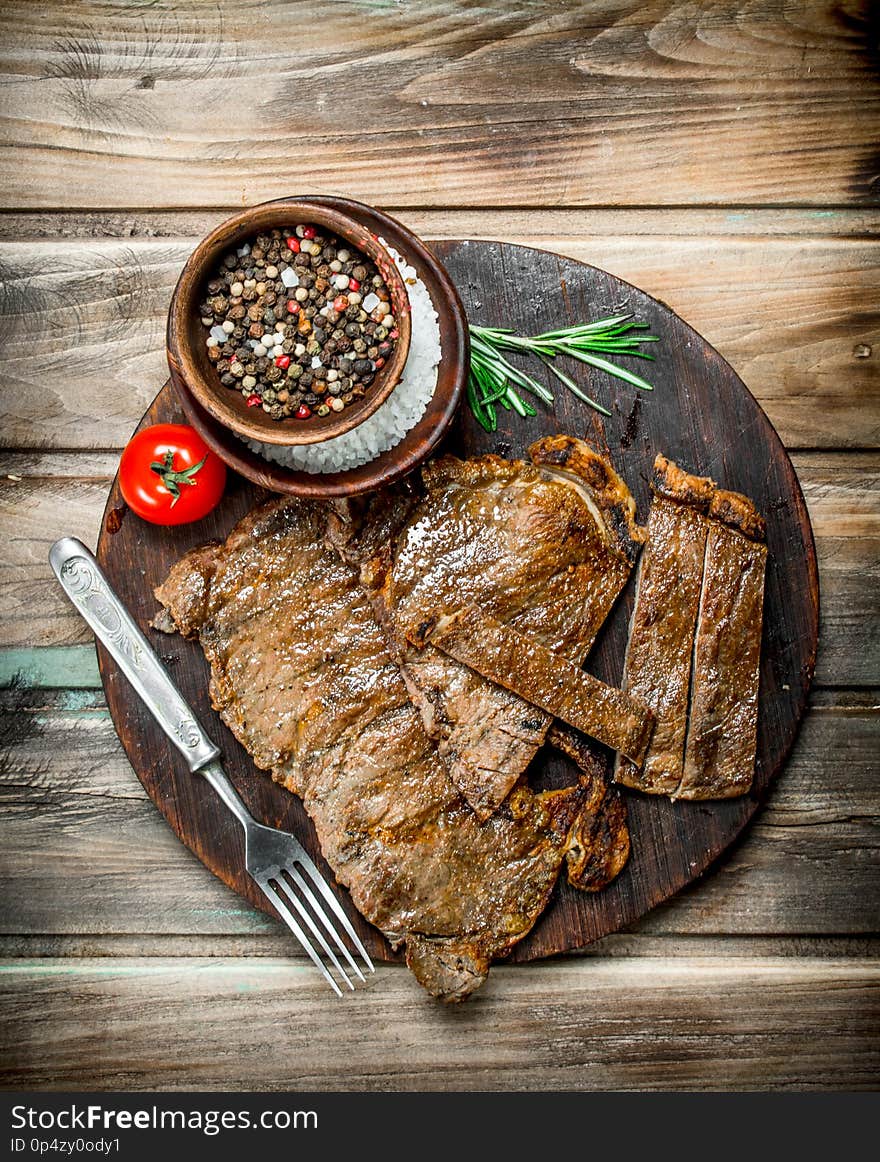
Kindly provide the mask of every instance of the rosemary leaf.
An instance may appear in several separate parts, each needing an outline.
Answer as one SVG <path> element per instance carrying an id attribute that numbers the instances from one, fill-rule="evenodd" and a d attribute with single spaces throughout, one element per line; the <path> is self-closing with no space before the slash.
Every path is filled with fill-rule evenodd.
<path id="1" fill-rule="evenodd" d="M 558 379 L 576 396 L 606 416 L 610 416 L 611 412 L 585 394 L 574 381 L 560 370 L 549 360 L 541 355 L 542 361 L 548 368 L 553 375 Z"/>
<path id="2" fill-rule="evenodd" d="M 579 350 L 566 350 L 565 354 L 580 361 L 597 367 L 643 390 L 652 391 L 653 386 L 634 374 L 598 356 Z"/>

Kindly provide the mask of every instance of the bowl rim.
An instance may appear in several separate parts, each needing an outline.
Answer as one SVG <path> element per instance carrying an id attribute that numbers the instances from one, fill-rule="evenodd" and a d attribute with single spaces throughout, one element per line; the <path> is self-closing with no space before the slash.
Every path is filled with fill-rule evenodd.
<path id="1" fill-rule="evenodd" d="M 411 318 L 408 290 L 397 264 L 375 234 L 345 210 L 306 198 L 284 197 L 253 205 L 223 220 L 198 242 L 181 271 L 171 297 L 166 326 L 166 356 L 172 377 L 181 379 L 202 407 L 219 422 L 240 436 L 280 446 L 299 446 L 324 442 L 355 428 L 382 406 L 400 381 L 408 357 L 411 335 Z M 399 334 L 390 360 L 361 401 L 327 417 L 314 416 L 306 423 L 293 419 L 273 420 L 260 410 L 260 417 L 244 415 L 221 392 L 231 397 L 231 390 L 206 380 L 197 363 L 190 340 L 188 325 L 210 270 L 223 252 L 258 232 L 286 222 L 294 216 L 301 220 L 307 217 L 344 238 L 353 247 L 366 253 L 385 277 L 395 308 L 395 320 Z"/>
<path id="2" fill-rule="evenodd" d="M 186 416 L 214 451 L 234 470 L 259 486 L 276 493 L 319 499 L 339 498 L 362 494 L 393 483 L 414 470 L 436 450 L 454 420 L 463 396 L 469 363 L 469 339 L 466 314 L 458 292 L 443 264 L 416 234 L 397 219 L 383 211 L 358 201 L 327 195 L 310 195 L 309 199 L 340 206 L 353 215 L 364 215 L 367 225 L 376 230 L 423 274 L 427 270 L 443 297 L 443 308 L 435 302 L 451 348 L 448 358 L 454 365 L 449 373 L 451 384 L 431 417 L 430 409 L 399 444 L 363 465 L 337 473 L 307 473 L 266 460 L 239 441 L 203 409 L 179 381 L 172 380 Z M 438 369 L 438 389 L 442 371 Z"/>

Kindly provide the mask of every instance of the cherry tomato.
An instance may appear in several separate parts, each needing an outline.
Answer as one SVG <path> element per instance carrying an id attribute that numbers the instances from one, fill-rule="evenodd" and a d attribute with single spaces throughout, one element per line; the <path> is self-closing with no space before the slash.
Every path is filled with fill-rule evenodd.
<path id="1" fill-rule="evenodd" d="M 154 524 L 177 525 L 201 519 L 214 509 L 223 494 L 226 478 L 226 465 L 211 451 L 193 428 L 182 424 L 157 424 L 137 433 L 123 451 L 119 468 L 119 481 L 124 500 L 137 515 Z"/>

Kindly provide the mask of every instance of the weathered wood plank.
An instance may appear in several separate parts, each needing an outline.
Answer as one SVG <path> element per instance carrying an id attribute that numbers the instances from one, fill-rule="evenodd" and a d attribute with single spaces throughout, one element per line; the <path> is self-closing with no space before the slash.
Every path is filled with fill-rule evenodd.
<path id="1" fill-rule="evenodd" d="M 52 543 L 62 535 L 74 535 L 94 548 L 110 480 L 54 477 L 12 479 L 0 477 L 0 521 L 5 547 L 0 569 L 0 594 L 4 609 L 0 621 L 0 644 L 17 648 L 69 645 L 93 641 L 91 633 L 64 596 L 48 565 L 48 552 Z"/>
<path id="2" fill-rule="evenodd" d="M 793 458 L 804 492 L 816 540 L 820 577 L 820 632 L 816 679 L 818 684 L 868 686 L 877 684 L 880 676 L 880 478 L 872 455 L 853 455 L 841 458 L 823 453 L 802 453 Z"/>
<path id="3" fill-rule="evenodd" d="M 652 234 L 578 231 L 578 215 L 552 213 L 524 216 L 481 216 L 474 231 L 556 251 L 605 268 L 667 302 L 729 359 L 767 411 L 788 447 L 880 447 L 880 310 L 880 240 L 852 237 Z M 11 241 L 0 244 L 0 317 L 6 348 L 0 443 L 9 448 L 121 448 L 167 375 L 164 351 L 165 315 L 176 278 L 197 238 L 191 237 Z M 454 232 L 436 215 L 426 222 L 428 236 Z"/>
<path id="4" fill-rule="evenodd" d="M 880 216 L 875 208 L 859 206 L 769 208 L 763 207 L 639 207 L 597 206 L 543 208 L 539 211 L 508 208 L 398 206 L 389 203 L 380 207 L 393 216 L 401 216 L 414 231 L 427 238 L 468 238 L 525 240 L 596 238 L 613 238 L 618 236 L 847 238 L 861 240 L 880 238 Z M 231 209 L 214 206 L 180 210 L 159 208 L 115 210 L 99 209 L 74 212 L 65 209 L 0 211 L 0 242 L 87 239 L 181 239 L 201 237 L 231 213 Z"/>
<path id="5" fill-rule="evenodd" d="M 875 124 L 880 103 L 867 9 L 814 2 L 711 6 L 629 1 L 387 4 L 261 5 L 258 20 L 247 0 L 210 8 L 190 0 L 169 11 L 151 6 L 109 8 L 98 3 L 38 4 L 20 2 L 4 4 L 0 21 L 4 107 L 0 200 L 6 207 L 235 205 L 289 193 L 292 185 L 400 205 L 672 204 L 727 203 L 776 204 L 858 203 L 876 195 Z"/>
<path id="6" fill-rule="evenodd" d="M 95 651 L 90 645 L 79 646 L 0 650 L 0 688 L 15 685 L 31 687 L 94 691 L 101 684 Z"/>
<path id="7" fill-rule="evenodd" d="M 116 456 L 86 453 L 0 454 L 0 526 L 6 535 L 6 549 L 0 564 L 0 648 L 28 649 L 34 646 L 60 647 L 90 642 L 89 632 L 52 579 L 46 562 L 49 546 L 59 535 L 74 534 L 94 546 Z M 819 557 L 822 618 L 817 676 L 818 684 L 866 686 L 880 685 L 880 464 L 876 453 L 801 453 L 794 457 L 814 526 Z M 145 578 L 145 584 L 156 584 L 161 578 Z"/>
<path id="8" fill-rule="evenodd" d="M 254 957 L 297 958 L 295 942 L 286 928 L 277 924 L 265 932 L 241 934 L 220 933 L 200 934 L 133 933 L 0 935 L 0 959 L 91 958 Z M 814 936 L 651 934 L 637 931 L 612 934 L 581 950 L 565 954 L 566 958 L 607 958 L 658 957 L 684 959 L 810 958 L 815 959 L 880 958 L 880 936 Z"/>
<path id="9" fill-rule="evenodd" d="M 0 694 L 4 737 L 0 742 L 0 787 L 3 804 L 3 841 L 0 845 L 0 931 L 8 935 L 101 937 L 114 934 L 231 935 L 278 939 L 273 921 L 255 913 L 209 874 L 166 827 L 128 765 L 106 712 L 63 692 L 9 690 Z M 768 803 L 742 841 L 703 880 L 645 918 L 636 929 L 646 935 L 863 935 L 875 931 L 880 869 L 877 823 L 880 812 L 876 759 L 880 742 L 880 716 L 869 697 L 809 710 L 793 754 Z M 58 893 L 55 873 L 64 867 L 65 891 Z"/>
<path id="10" fill-rule="evenodd" d="M 1 966 L 3 1043 L 8 1047 L 0 1073 L 3 1088 L 78 1090 L 218 1089 L 319 1091 L 346 1090 L 579 1090 L 874 1089 L 877 1075 L 880 966 L 872 960 L 740 959 L 730 962 L 653 959 L 564 961 L 545 965 L 495 969 L 488 983 L 465 1006 L 450 1012 L 423 994 L 404 968 L 382 967 L 368 987 L 339 1003 L 313 969 L 278 959 L 61 961 L 9 962 Z"/>

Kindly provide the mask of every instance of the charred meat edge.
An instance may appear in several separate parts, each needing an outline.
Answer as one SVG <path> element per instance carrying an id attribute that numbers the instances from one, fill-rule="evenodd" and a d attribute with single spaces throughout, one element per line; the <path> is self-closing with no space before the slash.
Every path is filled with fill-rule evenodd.
<path id="1" fill-rule="evenodd" d="M 532 463 L 550 477 L 560 479 L 576 489 L 590 508 L 599 526 L 607 529 L 617 549 L 632 566 L 637 559 L 646 538 L 646 530 L 637 523 L 635 500 L 626 483 L 615 470 L 606 456 L 594 450 L 581 439 L 565 435 L 556 435 L 538 440 L 529 447 L 528 453 Z"/>

